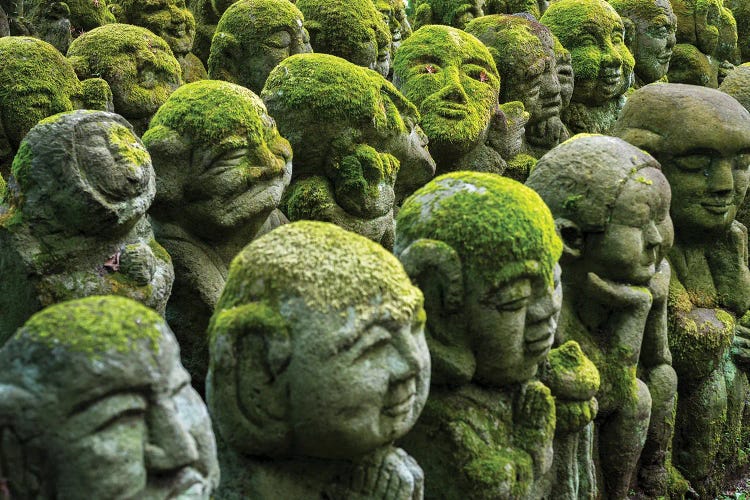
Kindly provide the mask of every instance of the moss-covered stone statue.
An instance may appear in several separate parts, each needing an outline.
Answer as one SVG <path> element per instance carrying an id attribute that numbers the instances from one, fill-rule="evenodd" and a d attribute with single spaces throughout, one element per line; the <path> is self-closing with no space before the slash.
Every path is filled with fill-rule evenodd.
<path id="1" fill-rule="evenodd" d="M 195 20 L 192 14 L 187 8 L 184 0 L 109 0 L 113 4 L 112 10 L 120 23 L 129 24 L 146 28 L 164 40 L 169 46 L 182 69 L 182 80 L 187 83 L 207 78 L 207 72 L 202 62 L 191 52 L 195 36 Z"/>
<path id="2" fill-rule="evenodd" d="M 556 341 L 576 340 L 601 373 L 601 384 L 597 397 L 599 409 L 597 420 L 598 458 L 604 483 L 599 486 L 606 498 L 626 498 L 640 456 L 644 465 L 658 467 L 663 482 L 667 477 L 666 453 L 672 428 L 666 421 L 673 415 L 676 381 L 666 337 L 666 304 L 670 270 L 664 256 L 672 244 L 672 225 L 669 214 L 670 188 L 655 159 L 620 139 L 595 135 L 581 135 L 566 141 L 540 159 L 526 184 L 538 192 L 550 208 L 563 241 L 563 304 Z M 648 435 L 659 440 L 660 450 L 640 455 Z M 666 426 L 665 437 L 654 435 Z M 655 424 L 649 427 L 651 413 Z"/>
<path id="3" fill-rule="evenodd" d="M 716 88 L 732 68 L 737 49 L 737 26 L 731 11 L 724 6 L 722 0 L 671 0 L 673 9 L 677 17 L 677 41 L 669 67 L 668 78 L 670 82 L 690 84 Z"/>
<path id="4" fill-rule="evenodd" d="M 208 500 L 218 484 L 219 474 L 214 436 L 206 406 L 190 385 L 189 376 L 180 363 L 178 344 L 163 318 L 143 305 L 122 297 L 96 296 L 54 305 L 32 316 L 0 350 L 0 464 L 4 490 L 12 498 L 58 499 L 71 498 L 184 498 Z"/>
<path id="5" fill-rule="evenodd" d="M 603 0 L 561 0 L 552 4 L 540 19 L 570 52 L 575 80 L 571 103 L 562 114 L 562 119 L 572 133 L 607 133 L 613 125 L 624 102 L 623 94 L 633 84 L 633 70 L 635 62 L 625 43 L 623 21 L 611 5 Z"/>
<path id="6" fill-rule="evenodd" d="M 394 84 L 418 109 L 422 118 L 421 125 L 430 140 L 430 149 L 437 163 L 438 174 L 456 170 L 469 170 L 502 173 L 505 167 L 505 162 L 498 152 L 487 144 L 488 132 L 494 118 L 498 117 L 497 109 L 500 80 L 494 60 L 485 45 L 475 37 L 461 30 L 446 26 L 430 25 L 415 31 L 412 36 L 401 44 L 394 61 Z"/>
<path id="7" fill-rule="evenodd" d="M 273 68 L 286 58 L 295 54 L 312 52 L 307 31 L 303 26 L 304 19 L 302 13 L 288 0 L 240 0 L 228 8 L 220 20 L 211 47 L 211 53 L 208 64 L 210 78 L 228 81 L 244 86 L 260 95 L 267 78 Z"/>
<path id="8" fill-rule="evenodd" d="M 143 134 L 148 127 L 149 122 L 156 111 L 173 91 L 182 84 L 181 67 L 166 42 L 145 28 L 124 24 L 109 24 L 85 33 L 72 43 L 67 54 L 68 58 L 79 78 L 99 77 L 107 81 L 112 91 L 114 103 L 114 111 L 124 117 L 131 123 L 138 134 Z"/>
<path id="9" fill-rule="evenodd" d="M 736 23 L 738 39 L 737 44 L 736 58 L 735 63 L 750 61 L 750 3 L 746 0 L 726 0 L 723 5 L 731 11 Z"/>
<path id="10" fill-rule="evenodd" d="M 0 194 L 0 267 L 5 293 L 0 295 L 0 344 L 6 339 L 35 312 L 54 303 L 96 294 L 112 294 L 130 297 L 164 314 L 174 276 L 170 257 L 154 239 L 151 227 L 145 216 L 155 194 L 154 173 L 148 153 L 127 122 L 116 114 L 81 110 L 55 115 L 42 121 L 29 132 L 16 155 L 7 185 Z"/>
<path id="11" fill-rule="evenodd" d="M 427 339 L 433 366 L 431 391 L 424 413 L 413 430 L 399 442 L 425 468 L 426 497 L 458 499 L 538 498 L 537 482 L 551 467 L 556 407 L 548 387 L 534 379 L 539 363 L 545 359 L 552 344 L 561 299 L 557 261 L 562 248 L 549 211 L 536 193 L 513 180 L 487 173 L 455 172 L 436 178 L 407 199 L 398 215 L 395 251 L 413 281 L 424 291 L 427 316 Z"/>
<path id="12" fill-rule="evenodd" d="M 625 42 L 635 60 L 635 80 L 634 87 L 639 88 L 646 84 L 658 81 L 665 81 L 669 64 L 676 41 L 676 30 L 677 20 L 669 0 L 612 0 L 611 3 L 621 17 L 625 26 Z"/>
<path id="13" fill-rule="evenodd" d="M 28 37 L 2 37 L 0 41 L 0 175 L 5 176 L 9 174 L 12 161 L 23 138 L 34 125 L 44 118 L 60 112 L 69 111 L 81 107 L 111 111 L 111 92 L 106 82 L 97 77 L 80 82 L 69 62 L 51 45 L 43 41 Z"/>
<path id="14" fill-rule="evenodd" d="M 501 80 L 499 99 L 501 103 L 520 101 L 530 116 L 525 126 L 525 150 L 537 157 L 568 138 L 568 133 L 560 118 L 561 100 L 561 87 L 557 76 L 556 59 L 554 48 L 555 40 L 548 28 L 540 23 L 518 16 L 497 14 L 484 16 L 474 20 L 466 26 L 466 31 L 475 36 L 487 46 L 495 61 Z"/>
<path id="15" fill-rule="evenodd" d="M 413 286 L 397 259 L 376 243 L 325 222 L 302 221 L 285 225 L 252 242 L 233 260 L 225 287 L 210 324 L 211 361 L 207 385 L 208 404 L 217 432 L 222 479 L 217 498 L 241 498 L 422 499 L 424 475 L 416 461 L 392 443 L 410 430 L 424 406 L 429 386 L 430 360 L 423 332 L 425 317 L 421 292 Z"/>
<path id="16" fill-rule="evenodd" d="M 388 25 L 372 0 L 297 0 L 296 5 L 304 15 L 306 28 L 310 36 L 310 42 L 314 51 L 338 56 L 360 66 L 375 70 L 386 78 L 390 71 L 392 57 L 391 48 L 392 39 Z"/>
<path id="17" fill-rule="evenodd" d="M 572 98 L 574 87 L 574 76 L 571 53 L 562 45 L 557 37 L 553 35 L 554 39 L 554 49 L 556 57 L 556 66 L 558 79 L 561 89 L 560 93 L 562 102 L 561 107 L 561 115 L 569 106 Z"/>
<path id="18" fill-rule="evenodd" d="M 187 0 L 187 6 L 194 16 L 196 23 L 196 30 L 192 52 L 207 66 L 210 51 L 210 47 L 218 21 L 229 6 L 233 4 L 236 0 Z"/>
<path id="19" fill-rule="evenodd" d="M 464 29 L 468 23 L 474 19 L 484 15 L 483 6 L 485 0 L 413 0 L 414 4 L 413 9 L 413 19 L 414 29 L 418 29 L 426 25 L 445 25 L 460 29 Z"/>
<path id="20" fill-rule="evenodd" d="M 284 60 L 270 75 L 262 94 L 269 111 L 278 121 L 280 131 L 291 142 L 295 155 L 292 185 L 284 196 L 283 209 L 290 220 L 310 219 L 331 222 L 381 243 L 387 248 L 393 247 L 394 206 L 434 176 L 435 164 L 427 149 L 427 139 L 418 124 L 419 115 L 416 109 L 393 85 L 378 74 L 337 57 L 325 54 L 300 54 Z"/>
<path id="21" fill-rule="evenodd" d="M 750 114 L 737 101 L 718 90 L 678 84 L 647 85 L 631 95 L 614 130 L 615 134 L 650 153 L 659 161 L 672 189 L 671 214 L 675 229 L 675 244 L 668 257 L 673 271 L 669 295 L 669 343 L 679 381 L 679 400 L 674 441 L 674 462 L 700 495 L 710 497 L 717 495 L 725 474 L 742 465 L 737 447 L 747 445 L 740 442 L 742 412 L 747 392 L 747 377 L 736 369 L 735 362 L 747 364 L 748 330 L 737 323 L 750 307 L 750 271 L 747 266 L 747 230 L 734 218 L 745 196 L 750 175 Z M 735 360 L 730 359 L 730 349 L 735 353 Z"/>
<path id="22" fill-rule="evenodd" d="M 209 320 L 224 285 L 230 260 L 253 238 L 287 221 L 276 208 L 290 179 L 292 152 L 288 142 L 281 136 L 259 97 L 246 88 L 223 81 L 204 80 L 183 86 L 170 96 L 154 117 L 143 140 L 153 158 L 156 175 L 156 198 L 150 212 L 157 237 L 173 258 L 175 269 L 175 287 L 167 306 L 167 318 L 181 344 L 183 361 L 193 379 L 194 386 L 201 392 L 208 364 L 208 348 L 205 333 Z"/>
<path id="23" fill-rule="evenodd" d="M 372 0 L 376 8 L 381 14 L 389 28 L 392 40 L 391 49 L 391 56 L 393 56 L 403 40 L 409 37 L 412 32 L 412 28 L 408 19 L 404 0 Z M 393 69 L 391 66 L 391 73 Z"/>

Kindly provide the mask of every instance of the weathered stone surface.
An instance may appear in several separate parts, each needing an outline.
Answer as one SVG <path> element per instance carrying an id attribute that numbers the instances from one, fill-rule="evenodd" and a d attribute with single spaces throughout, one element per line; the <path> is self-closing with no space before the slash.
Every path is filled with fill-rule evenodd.
<path id="1" fill-rule="evenodd" d="M 0 267 L 5 293 L 0 294 L 0 342 L 8 338 L 31 314 L 44 307 L 61 301 L 93 295 L 113 294 L 133 298 L 163 314 L 174 276 L 170 257 L 156 241 L 145 215 L 154 197 L 155 181 L 150 156 L 127 122 L 121 117 L 111 113 L 80 110 L 56 115 L 44 120 L 32 129 L 21 144 L 0 204 Z"/>
<path id="2" fill-rule="evenodd" d="M 178 344 L 163 318 L 151 310 L 124 297 L 97 296 L 54 305 L 32 316 L 0 350 L 0 457 L 0 475 L 13 498 L 135 498 L 158 498 L 175 497 L 208 500 L 217 485 L 219 476 L 213 432 L 205 405 L 189 384 L 189 376 L 180 363 Z"/>
<path id="3" fill-rule="evenodd" d="M 421 292 L 411 284 L 399 262 L 382 247 L 362 237 L 327 223 L 303 221 L 285 225 L 252 242 L 233 260 L 225 288 L 210 323 L 211 361 L 207 385 L 208 404 L 218 432 L 222 471 L 221 498 L 348 498 L 421 499 L 424 475 L 415 461 L 391 443 L 406 434 L 418 417 L 428 395 L 430 362 L 423 332 L 425 318 Z"/>

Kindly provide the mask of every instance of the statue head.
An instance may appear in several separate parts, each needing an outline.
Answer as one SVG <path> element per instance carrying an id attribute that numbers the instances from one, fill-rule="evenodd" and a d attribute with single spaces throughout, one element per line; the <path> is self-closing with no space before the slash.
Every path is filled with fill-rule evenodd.
<path id="1" fill-rule="evenodd" d="M 422 117 L 421 124 L 430 141 L 430 147 L 436 157 L 450 158 L 460 156 L 477 146 L 488 127 L 497 107 L 500 81 L 496 66 L 491 54 L 481 41 L 466 32 L 446 26 L 428 25 L 414 32 L 411 37 L 402 43 L 394 61 L 394 83 L 418 109 Z"/>
<path id="2" fill-rule="evenodd" d="M 2 37 L 0 41 L 0 130 L 4 130 L 7 139 L 12 149 L 16 150 L 26 133 L 38 122 L 44 118 L 60 112 L 73 110 L 75 97 L 81 92 L 81 85 L 73 69 L 66 59 L 51 45 L 38 39 L 27 37 Z"/>
<path id="3" fill-rule="evenodd" d="M 302 221 L 280 227 L 250 243 L 232 262 L 226 284 L 209 326 L 211 360 L 207 385 L 208 404 L 219 434 L 231 447 L 244 454 L 258 456 L 304 456 L 330 459 L 355 458 L 394 441 L 411 429 L 425 403 L 429 384 L 430 363 L 423 333 L 424 317 L 421 292 L 413 286 L 397 259 L 376 243 L 327 223 Z"/>
<path id="4" fill-rule="evenodd" d="M 296 5 L 305 16 L 305 27 L 310 35 L 310 42 L 315 52 L 331 54 L 376 71 L 386 78 L 389 74 L 392 56 L 390 31 L 382 15 L 376 8 L 372 0 L 297 0 Z"/>
<path id="5" fill-rule="evenodd" d="M 666 75 L 674 46 L 676 42 L 676 33 L 677 19 L 673 11 L 669 0 L 613 0 L 612 4 L 622 18 L 625 28 L 625 41 L 635 60 L 635 74 L 644 85 L 659 80 Z"/>
<path id="6" fill-rule="evenodd" d="M 414 15 L 416 22 L 416 28 L 431 24 L 451 26 L 462 30 L 473 20 L 484 15 L 484 10 L 485 0 L 415 0 Z"/>
<path id="7" fill-rule="evenodd" d="M 389 28 L 392 39 L 391 54 L 393 55 L 400 45 L 400 43 L 411 35 L 412 29 L 407 17 L 406 8 L 404 0 L 374 0 L 375 7 L 380 12 Z"/>
<path id="8" fill-rule="evenodd" d="M 573 101 L 595 106 L 602 105 L 620 97 L 631 84 L 632 73 L 635 62 L 632 55 L 624 43 L 624 25 L 621 18 L 610 4 L 603 0 L 561 0 L 550 5 L 541 20 L 570 52 L 575 80 L 572 98 Z"/>
<path id="9" fill-rule="evenodd" d="M 219 475 L 214 437 L 206 407 L 190 384 L 189 376 L 180 363 L 179 347 L 165 320 L 155 312 L 129 299 L 112 296 L 95 296 L 54 305 L 32 316 L 0 350 L 3 368 L 0 379 L 0 475 L 8 479 L 10 494 L 22 498 L 74 498 L 85 492 L 93 498 L 164 498 L 171 496 L 208 499 L 218 483 Z"/>
<path id="10" fill-rule="evenodd" d="M 701 53 L 722 59 L 733 59 L 737 44 L 737 25 L 730 11 L 726 8 L 721 0 L 672 0 L 672 6 L 677 18 L 677 42 L 694 45 Z"/>
<path id="11" fill-rule="evenodd" d="M 671 214 L 679 240 L 694 240 L 707 242 L 710 234 L 722 234 L 727 231 L 744 199 L 750 177 L 750 113 L 732 97 L 716 89 L 680 84 L 654 84 L 639 89 L 630 96 L 613 130 L 613 134 L 646 151 L 659 161 L 672 190 Z"/>
<path id="12" fill-rule="evenodd" d="M 567 108 L 570 103 L 573 94 L 574 84 L 574 76 L 571 53 L 562 45 L 557 37 L 553 35 L 554 39 L 554 48 L 556 59 L 556 66 L 558 79 L 561 89 L 560 93 L 563 109 Z"/>
<path id="13" fill-rule="evenodd" d="M 129 123 L 119 115 L 100 111 L 77 110 L 52 116 L 41 121 L 25 137 L 13 162 L 11 180 L 3 196 L 4 203 L 36 234 L 85 235 L 90 236 L 99 234 L 111 236 L 126 234 L 143 217 L 153 201 L 155 193 L 155 178 L 149 154 Z"/>
<path id="14" fill-rule="evenodd" d="M 554 148 L 540 159 L 526 182 L 527 186 L 538 192 L 551 211 L 564 244 L 563 269 L 566 281 L 578 286 L 585 283 L 589 272 L 613 281 L 638 285 L 647 285 L 655 273 L 657 266 L 671 247 L 673 235 L 669 214 L 670 192 L 667 181 L 660 171 L 658 162 L 648 154 L 620 139 L 599 135 L 580 134 Z"/>
<path id="15" fill-rule="evenodd" d="M 184 0 L 110 0 L 113 5 L 112 9 L 117 18 L 118 22 L 146 28 L 161 38 L 168 44 L 174 55 L 178 57 L 186 55 L 192 48 L 195 36 L 196 23 L 193 15 L 187 7 Z"/>
<path id="16" fill-rule="evenodd" d="M 211 46 L 211 54 L 208 62 L 209 78 L 219 79 L 242 85 L 259 94 L 271 70 L 284 59 L 295 54 L 312 52 L 307 31 L 303 26 L 304 19 L 302 13 L 288 0 L 240 0 L 229 7 L 219 21 Z"/>
<path id="17" fill-rule="evenodd" d="M 157 194 L 153 209 L 154 217 L 162 222 L 171 222 L 206 240 L 222 240 L 242 228 L 254 235 L 279 203 L 282 192 L 290 181 L 292 153 L 289 143 L 280 135 L 260 98 L 251 91 L 241 86 L 221 81 L 205 80 L 185 85 L 173 93 L 153 118 L 149 129 L 143 137 L 146 146 L 154 159 L 154 167 L 157 174 Z"/>
<path id="18" fill-rule="evenodd" d="M 427 140 L 419 125 L 419 112 L 393 85 L 378 74 L 337 57 L 325 54 L 301 54 L 286 59 L 270 74 L 262 95 L 269 111 L 278 121 L 281 132 L 291 142 L 295 155 L 294 177 L 324 176 L 333 182 L 337 201 L 351 212 L 359 211 L 352 205 L 362 205 L 366 200 L 356 201 L 363 196 L 389 210 L 393 208 L 394 190 L 401 199 L 434 176 L 435 163 L 427 149 Z M 348 157 L 363 145 L 370 147 L 373 158 L 357 160 L 362 168 L 352 169 Z M 347 198 L 355 203 L 347 205 Z"/>
<path id="19" fill-rule="evenodd" d="M 124 24 L 108 24 L 84 34 L 72 43 L 68 52 L 68 59 L 80 78 L 100 77 L 107 81 L 112 89 L 115 111 L 130 120 L 137 119 L 149 119 L 176 88 L 182 84 L 180 66 L 166 42 L 145 28 Z"/>
<path id="20" fill-rule="evenodd" d="M 394 250 L 412 279 L 424 292 L 428 323 L 428 343 L 433 361 L 433 379 L 436 383 L 457 385 L 473 381 L 496 387 L 526 381 L 536 374 L 538 363 L 543 360 L 551 347 L 561 303 L 558 260 L 562 248 L 550 212 L 536 193 L 516 181 L 493 174 L 470 172 L 454 172 L 436 178 L 407 199 L 398 214 Z"/>
<path id="21" fill-rule="evenodd" d="M 560 94 L 561 90 L 557 74 L 553 36 L 547 27 L 537 22 L 519 16 L 496 14 L 475 19 L 466 28 L 467 32 L 474 35 L 487 46 L 495 61 L 501 81 L 499 100 L 503 103 L 514 101 L 523 101 L 525 110 L 530 113 L 529 126 L 560 115 L 561 98 Z"/>
<path id="22" fill-rule="evenodd" d="M 719 87 L 719 90 L 728 94 L 733 97 L 750 112 L 750 63 L 745 63 L 738 66 L 728 74 Z"/>

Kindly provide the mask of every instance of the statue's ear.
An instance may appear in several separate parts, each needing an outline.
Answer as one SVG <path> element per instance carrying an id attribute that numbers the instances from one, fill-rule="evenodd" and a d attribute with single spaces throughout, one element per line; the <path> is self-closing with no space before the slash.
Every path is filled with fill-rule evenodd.
<path id="1" fill-rule="evenodd" d="M 253 455 L 272 456 L 284 455 L 291 445 L 292 430 L 288 424 L 287 388 L 281 376 L 290 362 L 292 348 L 288 329 L 284 320 L 276 310 L 261 302 L 255 302 L 227 309 L 219 310 L 213 316 L 208 330 L 210 358 L 206 389 L 208 405 L 216 428 L 224 441 L 234 449 Z"/>
<path id="2" fill-rule="evenodd" d="M 556 230 L 562 241 L 563 245 L 563 256 L 573 259 L 576 259 L 580 257 L 583 250 L 583 234 L 578 225 L 568 219 L 562 218 L 557 218 L 555 221 Z"/>
<path id="3" fill-rule="evenodd" d="M 627 47 L 632 51 L 633 46 L 635 41 L 636 31 L 635 25 L 629 17 L 622 16 L 622 20 L 624 25 L 624 42 Z"/>
<path id="4" fill-rule="evenodd" d="M 410 278 L 425 293 L 426 309 L 432 309 L 436 306 L 428 307 L 427 301 L 434 300 L 439 300 L 439 308 L 448 313 L 457 312 L 463 306 L 464 298 L 463 273 L 460 258 L 454 249 L 444 242 L 427 239 L 418 239 L 400 252 L 398 256 Z"/>

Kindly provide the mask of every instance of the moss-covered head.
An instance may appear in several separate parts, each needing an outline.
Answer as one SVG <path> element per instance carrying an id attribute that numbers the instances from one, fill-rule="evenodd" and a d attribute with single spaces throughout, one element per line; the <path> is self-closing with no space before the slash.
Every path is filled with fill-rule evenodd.
<path id="1" fill-rule="evenodd" d="M 239 84 L 249 88 L 259 94 L 271 70 L 283 60 L 291 55 L 312 52 L 307 31 L 303 26 L 304 18 L 298 8 L 287 0 L 241 0 L 230 6 L 220 19 L 211 45 L 211 54 L 208 61 L 209 77 Z"/>
<path id="2" fill-rule="evenodd" d="M 484 15 L 483 6 L 484 0 L 416 0 L 414 4 L 416 24 L 415 22 L 415 28 L 419 28 L 424 25 L 429 24 L 437 24 L 451 26 L 460 29 L 464 29 L 468 23 L 474 19 Z"/>
<path id="3" fill-rule="evenodd" d="M 191 51 L 194 41 L 196 24 L 193 15 L 187 7 L 184 0 L 110 0 L 113 5 L 112 9 L 120 23 L 129 24 L 146 28 L 166 41 L 176 56 L 183 56 Z"/>
<path id="4" fill-rule="evenodd" d="M 84 34 L 72 43 L 68 52 L 68 59 L 80 78 L 100 77 L 109 82 L 113 95 L 115 111 L 129 119 L 150 118 L 174 90 L 182 84 L 181 67 L 166 42 L 145 28 L 124 24 L 108 24 Z"/>
<path id="5" fill-rule="evenodd" d="M 391 34 L 381 14 L 375 7 L 372 0 L 300 0 L 295 3 L 305 17 L 305 26 L 309 32 L 311 44 L 314 51 L 339 56 L 357 65 L 366 67 L 378 71 L 384 78 L 388 75 L 391 63 Z"/>
<path id="6" fill-rule="evenodd" d="M 2 37 L 0 42 L 0 116 L 5 133 L 12 147 L 16 149 L 27 132 L 40 120 L 56 113 L 73 110 L 72 99 L 81 91 L 81 85 L 70 63 L 51 45 L 43 41 L 28 37 Z"/>

